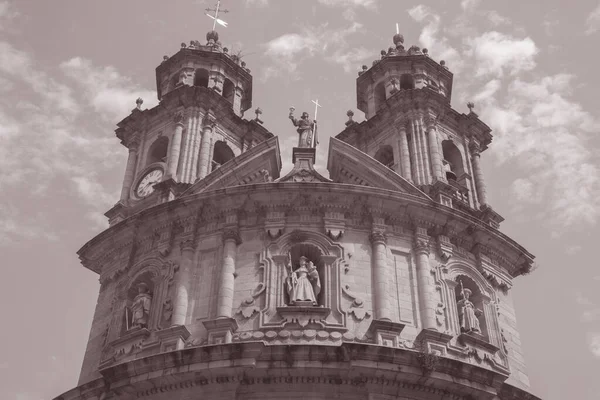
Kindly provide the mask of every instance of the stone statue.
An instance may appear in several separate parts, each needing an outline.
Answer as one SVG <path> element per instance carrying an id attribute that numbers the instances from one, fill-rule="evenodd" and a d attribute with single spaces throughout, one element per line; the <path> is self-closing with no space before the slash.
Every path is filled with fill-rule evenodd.
<path id="1" fill-rule="evenodd" d="M 310 121 L 308 112 L 303 112 L 300 119 L 296 119 L 293 114 L 296 108 L 292 107 L 290 109 L 289 117 L 292 122 L 294 126 L 298 128 L 297 130 L 299 137 L 298 148 L 308 148 L 312 147 L 312 141 L 313 133 L 315 128 L 316 120 Z"/>
<path id="2" fill-rule="evenodd" d="M 465 289 L 463 288 L 461 293 L 462 299 L 458 300 L 457 303 L 458 312 L 461 329 L 461 332 L 467 333 L 472 332 L 477 333 L 481 333 L 480 323 L 478 317 L 482 314 L 481 310 L 475 308 L 474 304 L 469 300 L 471 294 L 472 294 L 471 290 L 467 288 Z"/>
<path id="3" fill-rule="evenodd" d="M 289 295 L 289 305 L 302 306 L 317 306 L 317 297 L 321 289 L 320 279 L 315 265 L 302 255 L 299 259 L 299 265 L 296 270 L 292 270 L 291 257 L 288 260 L 289 275 L 286 281 L 287 291 Z"/>
<path id="4" fill-rule="evenodd" d="M 148 286 L 144 283 L 137 284 L 138 290 L 138 294 L 135 298 L 131 307 L 132 316 L 131 322 L 132 320 L 131 328 L 146 328 L 148 325 L 149 315 L 152 297 L 149 292 Z"/>

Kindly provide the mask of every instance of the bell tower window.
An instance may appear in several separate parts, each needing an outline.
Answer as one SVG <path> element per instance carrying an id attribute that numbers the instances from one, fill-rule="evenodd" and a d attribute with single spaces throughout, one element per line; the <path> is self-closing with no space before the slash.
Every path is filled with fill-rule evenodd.
<path id="1" fill-rule="evenodd" d="M 463 161 L 462 156 L 460 152 L 454 143 L 450 140 L 444 140 L 442 143 L 443 156 L 444 158 L 443 163 L 446 176 L 447 180 L 457 181 L 464 174 Z"/>
<path id="2" fill-rule="evenodd" d="M 197 86 L 208 87 L 209 79 L 209 72 L 205 69 L 200 68 L 195 71 L 194 80 L 194 86 Z"/>
<path id="3" fill-rule="evenodd" d="M 168 138 L 163 136 L 154 141 L 150 147 L 148 152 L 146 166 L 157 162 L 166 162 L 168 146 L 169 141 Z"/>
<path id="4" fill-rule="evenodd" d="M 221 166 L 235 157 L 235 155 L 230 147 L 223 141 L 216 141 L 214 148 L 212 164 L 211 171 L 213 171 Z"/>
<path id="5" fill-rule="evenodd" d="M 400 89 L 402 90 L 406 90 L 415 89 L 415 84 L 414 77 L 410 74 L 402 74 L 400 78 Z"/>
<path id="6" fill-rule="evenodd" d="M 394 163 L 393 148 L 389 145 L 385 145 L 380 148 L 375 155 L 374 158 L 382 164 L 391 169 L 393 169 Z"/>
<path id="7" fill-rule="evenodd" d="M 233 104 L 235 93 L 235 87 L 232 81 L 226 78 L 223 85 L 223 97 L 228 101 Z"/>

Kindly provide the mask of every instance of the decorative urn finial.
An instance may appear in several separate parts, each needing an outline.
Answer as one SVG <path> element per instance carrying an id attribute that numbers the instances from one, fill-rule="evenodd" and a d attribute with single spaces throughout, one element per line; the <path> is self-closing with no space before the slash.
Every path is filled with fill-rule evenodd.
<path id="1" fill-rule="evenodd" d="M 349 126 L 355 123 L 355 121 L 353 121 L 354 112 L 352 110 L 348 110 L 346 114 L 348 117 L 349 118 L 348 121 L 346 121 L 345 125 L 348 126 Z"/>
<path id="2" fill-rule="evenodd" d="M 219 38 L 219 36 L 217 32 L 213 30 L 214 31 L 209 31 L 206 35 L 206 39 L 209 45 L 210 44 L 214 44 L 218 42 Z"/>
<path id="3" fill-rule="evenodd" d="M 468 102 L 467 105 L 468 109 L 469 107 L 469 112 L 471 113 L 475 112 L 472 110 L 475 108 L 475 104 L 472 102 Z"/>
<path id="4" fill-rule="evenodd" d="M 141 107 L 143 103 L 143 100 L 140 96 L 138 99 L 137 97 L 136 104 L 136 108 L 139 110 L 141 110 Z"/>
<path id="5" fill-rule="evenodd" d="M 399 45 L 397 44 L 403 45 L 404 41 L 404 39 L 403 35 L 398 33 L 393 36 L 393 43 L 397 46 Z"/>

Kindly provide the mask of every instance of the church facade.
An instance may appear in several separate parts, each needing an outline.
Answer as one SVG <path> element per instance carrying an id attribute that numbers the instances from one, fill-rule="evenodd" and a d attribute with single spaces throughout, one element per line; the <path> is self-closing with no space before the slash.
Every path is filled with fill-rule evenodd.
<path id="1" fill-rule="evenodd" d="M 217 33 L 210 31 L 205 44 L 194 40 L 156 67 L 159 106 L 142 110 L 142 102 L 119 124 L 115 134 L 130 151 L 119 202 L 106 213 L 110 226 L 78 251 L 83 266 L 99 274 L 100 290 L 78 386 L 56 400 L 167 399 L 322 399 L 337 398 L 369 400 L 408 399 L 532 399 L 510 292 L 514 278 L 531 271 L 534 256 L 498 230 L 503 219 L 489 206 L 479 156 L 492 141 L 491 131 L 473 111 L 464 115 L 451 108 L 452 72 L 416 46 L 405 49 L 402 35 L 394 36 L 394 45 L 369 67 L 364 66 L 357 79 L 357 103 L 367 120 L 357 124 L 349 111 L 345 130 L 329 140 L 328 179 L 314 169 L 317 126 L 305 114 L 298 120 L 289 112 L 300 139 L 293 151 L 294 169 L 282 175 L 278 139 L 262 125 L 259 108 L 253 120 L 241 118 L 252 102 L 252 77 L 244 62 L 221 46 Z"/>

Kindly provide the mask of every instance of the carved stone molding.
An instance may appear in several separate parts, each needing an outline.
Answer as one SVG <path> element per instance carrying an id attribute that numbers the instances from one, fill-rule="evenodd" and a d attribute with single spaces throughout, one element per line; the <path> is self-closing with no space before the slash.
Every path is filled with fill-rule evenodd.
<path id="1" fill-rule="evenodd" d="M 453 254 L 453 247 L 450 241 L 449 237 L 442 235 L 438 235 L 437 240 L 438 249 L 438 253 L 443 262 L 447 262 Z"/>
<path id="2" fill-rule="evenodd" d="M 415 252 L 420 253 L 424 253 L 429 254 L 430 252 L 429 238 L 418 237 L 414 239 L 414 248 Z"/>
<path id="3" fill-rule="evenodd" d="M 173 113 L 173 121 L 174 123 L 179 125 L 183 125 L 185 114 L 184 116 L 184 112 L 180 111 Z"/>
<path id="4" fill-rule="evenodd" d="M 379 243 L 387 244 L 387 237 L 384 233 L 380 232 L 373 232 L 369 235 L 369 239 L 372 244 Z"/>

